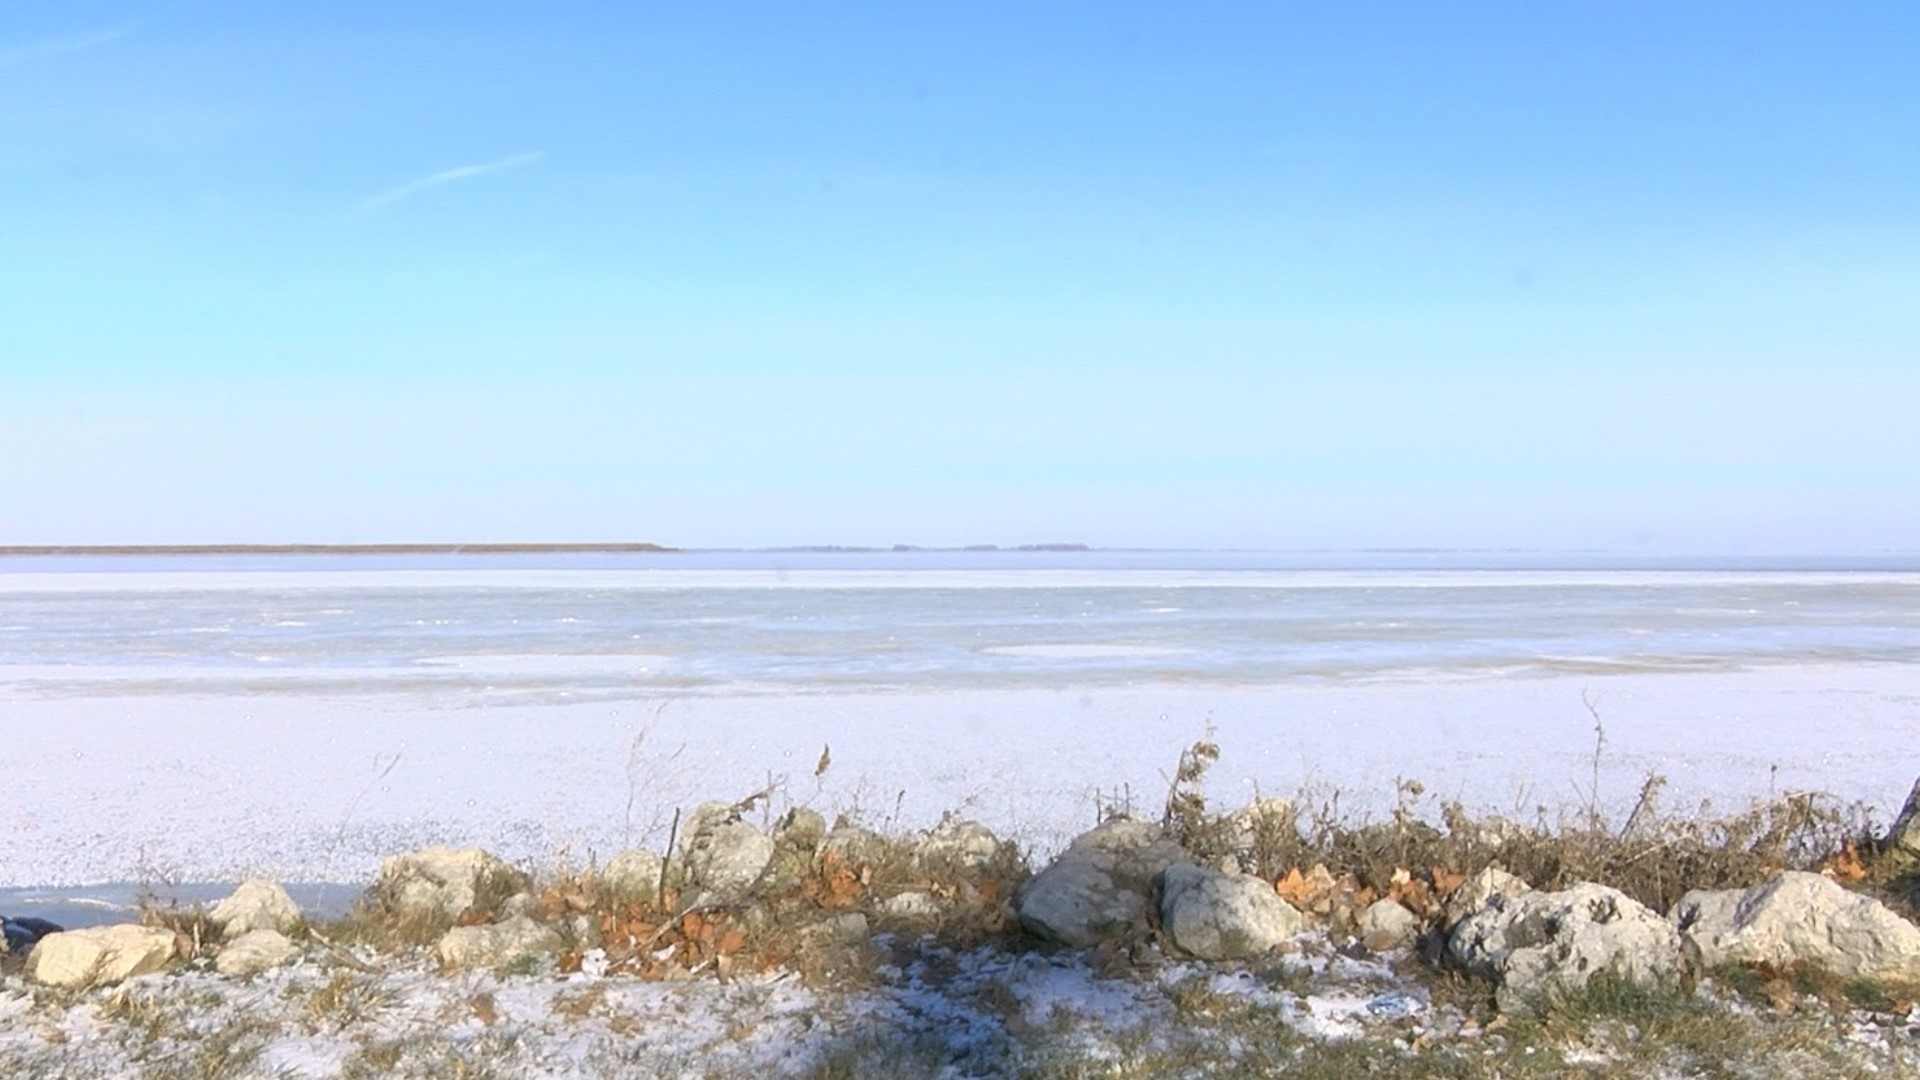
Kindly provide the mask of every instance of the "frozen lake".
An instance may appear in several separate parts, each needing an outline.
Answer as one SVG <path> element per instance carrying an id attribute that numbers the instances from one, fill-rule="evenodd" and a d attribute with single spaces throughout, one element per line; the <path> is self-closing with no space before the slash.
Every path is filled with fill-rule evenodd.
<path id="1" fill-rule="evenodd" d="M 604 858 L 628 843 L 658 843 L 672 807 L 778 784 L 779 799 L 914 826 L 957 808 L 1044 850 L 1118 798 L 1154 806 L 1177 751 L 1212 727 L 1225 753 L 1211 780 L 1220 800 L 1337 785 L 1347 805 L 1383 806 L 1401 775 L 1488 809 L 1526 813 L 1582 798 L 1595 751 L 1591 702 L 1606 723 L 1602 800 L 1626 801 L 1649 769 L 1668 775 L 1673 798 L 1735 806 L 1777 790 L 1815 788 L 1891 806 L 1905 793 L 1916 764 L 1886 748 L 1910 745 L 1920 721 L 1920 575 L 1891 563 L 1844 568 L 1542 566 L 1500 557 L 1383 569 L 1358 556 L 1293 561 L 1259 554 L 949 553 L 697 555 L 582 559 L 22 559 L 0 565 L 0 696 L 9 782 L 0 791 L 0 885 L 230 878 L 253 871 L 304 881 L 363 881 L 383 854 L 430 841 L 481 844 L 534 864 Z M 813 774 L 824 745 L 834 764 Z"/>

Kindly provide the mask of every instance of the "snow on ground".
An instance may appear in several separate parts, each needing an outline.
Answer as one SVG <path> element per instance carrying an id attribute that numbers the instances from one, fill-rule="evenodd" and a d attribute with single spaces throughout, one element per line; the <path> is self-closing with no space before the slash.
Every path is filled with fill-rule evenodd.
<path id="1" fill-rule="evenodd" d="M 366 881 L 382 856 L 436 841 L 481 845 L 536 868 L 606 857 L 628 845 L 662 846 L 673 809 L 779 784 L 776 800 L 853 813 L 878 826 L 919 827 L 954 809 L 1046 854 L 1118 801 L 1156 810 L 1178 750 L 1211 731 L 1224 752 L 1209 781 L 1221 805 L 1254 795 L 1339 790 L 1343 808 L 1377 811 L 1392 801 L 1396 777 L 1422 780 L 1431 798 L 1460 798 L 1476 809 L 1523 814 L 1584 804 L 1592 780 L 1595 707 L 1603 723 L 1601 801 L 1624 806 L 1650 770 L 1667 775 L 1669 805 L 1688 809 L 1704 797 L 1729 810 L 1776 792 L 1813 789 L 1895 810 L 1913 779 L 1913 762 L 1888 750 L 1920 737 L 1920 673 L 1913 666 L 1848 664 L 1676 673 L 1410 679 L 1233 686 L 1146 682 L 1129 687 L 704 696 L 612 703 L 453 708 L 410 694 L 42 697 L 0 686 L 8 782 L 0 787 L 0 886 L 139 880 L 230 880 L 252 873 L 299 881 Z M 815 776 L 826 747 L 832 764 Z"/>

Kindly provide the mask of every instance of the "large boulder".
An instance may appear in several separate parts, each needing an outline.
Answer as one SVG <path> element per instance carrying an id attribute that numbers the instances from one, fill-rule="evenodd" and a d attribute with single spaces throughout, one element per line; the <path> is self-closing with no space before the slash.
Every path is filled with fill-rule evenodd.
<path id="1" fill-rule="evenodd" d="M 1502 1010 L 1529 1010 L 1557 992 L 1577 991 L 1603 971 L 1635 985 L 1654 986 L 1675 981 L 1683 969 L 1680 937 L 1670 922 L 1616 889 L 1584 882 L 1558 892 L 1528 892 L 1512 897 L 1497 897 L 1455 927 L 1447 945 L 1451 955 L 1469 970 L 1498 979 L 1496 1002 Z"/>
<path id="2" fill-rule="evenodd" d="M 1014 902 L 1020 922 L 1032 933 L 1075 947 L 1088 947 L 1107 941 L 1131 937 L 1145 930 L 1155 879 L 1173 863 L 1187 859 L 1187 853 L 1157 827 L 1132 819 L 1117 817 L 1076 838 L 1052 863 L 1021 885 Z"/>
<path id="3" fill-rule="evenodd" d="M 435 957 L 446 970 L 491 969 L 505 967 L 525 959 L 558 952 L 564 943 L 556 932 L 524 916 L 518 916 L 500 923 L 480 926 L 457 927 L 448 931 L 434 947 Z"/>
<path id="4" fill-rule="evenodd" d="M 528 876 L 481 848 L 459 849 L 436 845 L 414 852 L 386 858 L 369 895 L 390 914 L 402 917 L 457 917 L 478 905 L 497 902 L 529 887 Z"/>
<path id="5" fill-rule="evenodd" d="M 297 924 L 303 916 L 298 906 L 278 883 L 264 880 L 249 880 L 242 883 L 209 912 L 209 920 L 221 928 L 224 937 L 231 939 L 262 929 L 285 932 Z"/>
<path id="6" fill-rule="evenodd" d="M 70 989 L 109 984 L 162 969 L 175 957 L 176 939 L 172 931 L 129 923 L 53 933 L 41 939 L 29 954 L 25 970 L 26 977 L 45 984 Z"/>
<path id="7" fill-rule="evenodd" d="M 299 955 L 299 948 L 281 932 L 271 928 L 261 928 L 245 932 L 229 940 L 220 950 L 215 959 L 215 968 L 219 973 L 232 977 L 246 977 L 289 963 Z"/>
<path id="8" fill-rule="evenodd" d="M 1204 960 L 1237 959 L 1269 951 L 1303 930 L 1306 918 L 1278 895 L 1271 883 L 1255 876 L 1209 870 L 1184 861 L 1170 864 L 1162 873 L 1160 915 L 1163 929 L 1176 948 Z"/>
<path id="9" fill-rule="evenodd" d="M 688 885 L 727 897 L 738 896 L 758 881 L 772 859 L 775 848 L 772 838 L 740 818 L 739 813 L 727 804 L 708 802 L 695 811 L 683 851 L 685 874 Z"/>
<path id="10" fill-rule="evenodd" d="M 1784 872 L 1769 881 L 1744 890 L 1693 891 L 1682 896 L 1670 914 L 1672 922 L 1705 967 L 1727 964 L 1808 964 L 1846 977 L 1920 981 L 1920 929 L 1871 897 L 1849 891 L 1822 875 L 1803 872 Z"/>

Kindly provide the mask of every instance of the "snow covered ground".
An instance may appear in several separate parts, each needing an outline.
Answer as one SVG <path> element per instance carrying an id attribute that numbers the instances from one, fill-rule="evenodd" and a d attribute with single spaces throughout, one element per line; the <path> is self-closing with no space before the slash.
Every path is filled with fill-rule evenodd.
<path id="1" fill-rule="evenodd" d="M 1910 664 L 1777 665 L 1752 670 L 1188 686 L 1172 682 L 1028 689 L 693 696 L 575 704 L 444 707 L 417 696 L 384 692 L 44 696 L 0 688 L 7 782 L 0 786 L 0 886 L 137 881 L 220 881 L 257 873 L 292 881 L 366 881 L 382 856 L 435 841 L 481 845 L 535 868 L 605 857 L 631 844 L 661 845 L 673 809 L 778 784 L 776 799 L 904 828 L 928 825 L 949 809 L 974 817 L 1042 854 L 1094 822 L 1098 806 L 1124 801 L 1156 809 L 1178 750 L 1211 730 L 1223 753 L 1209 781 L 1220 806 L 1263 794 L 1340 790 L 1343 807 L 1376 811 L 1391 804 L 1397 776 L 1421 780 L 1432 798 L 1460 798 L 1476 809 L 1524 815 L 1585 804 L 1597 745 L 1590 703 L 1604 724 L 1599 795 L 1613 807 L 1628 803 L 1649 770 L 1668 776 L 1667 805 L 1687 809 L 1703 798 L 1728 811 L 1773 793 L 1812 789 L 1897 810 L 1917 766 L 1901 749 L 1920 737 L 1920 668 Z"/>

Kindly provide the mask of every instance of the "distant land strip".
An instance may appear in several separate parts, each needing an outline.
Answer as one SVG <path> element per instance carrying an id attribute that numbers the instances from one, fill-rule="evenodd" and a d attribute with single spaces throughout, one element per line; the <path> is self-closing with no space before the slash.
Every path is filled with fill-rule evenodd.
<path id="1" fill-rule="evenodd" d="M 381 555 L 670 553 L 683 550 L 646 542 L 610 543 L 601 542 L 563 543 L 478 542 L 474 543 L 267 544 L 59 545 L 0 545 L 0 556 L 161 556 L 184 555 Z"/>

